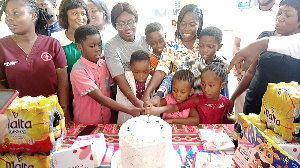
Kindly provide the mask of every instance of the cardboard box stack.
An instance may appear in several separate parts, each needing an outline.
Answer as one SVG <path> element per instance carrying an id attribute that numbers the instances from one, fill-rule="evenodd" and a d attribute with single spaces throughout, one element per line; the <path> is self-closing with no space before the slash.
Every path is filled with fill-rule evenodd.
<path id="1" fill-rule="evenodd" d="M 289 83 L 277 83 L 279 84 L 270 83 L 262 101 L 261 113 L 258 115 L 252 114 L 248 115 L 240 114 L 237 122 L 235 125 L 235 131 L 239 138 L 239 144 L 235 153 L 233 159 L 238 167 L 254 167 L 259 165 L 263 167 L 300 167 L 300 111 L 300 86 L 294 82 Z"/>

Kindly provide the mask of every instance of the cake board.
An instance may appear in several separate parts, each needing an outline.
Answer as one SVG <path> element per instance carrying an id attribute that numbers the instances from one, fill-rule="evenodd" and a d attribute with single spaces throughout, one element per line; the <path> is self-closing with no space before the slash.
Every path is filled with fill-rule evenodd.
<path id="1" fill-rule="evenodd" d="M 171 150 L 169 151 L 170 155 L 168 155 L 167 160 L 167 164 L 166 168 L 181 168 L 182 163 L 181 160 L 181 159 L 178 153 L 174 150 Z M 121 163 L 120 154 L 120 150 L 117 150 L 113 156 L 112 155 L 111 164 L 111 168 L 122 168 Z"/>

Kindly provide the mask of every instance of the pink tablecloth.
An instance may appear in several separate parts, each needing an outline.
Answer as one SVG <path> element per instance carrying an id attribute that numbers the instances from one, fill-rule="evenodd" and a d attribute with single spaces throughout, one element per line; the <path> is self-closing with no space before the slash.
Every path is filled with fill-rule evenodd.
<path id="1" fill-rule="evenodd" d="M 218 124 L 214 125 L 210 124 L 202 124 L 198 126 L 181 125 L 175 124 L 171 124 L 172 128 L 172 140 L 173 146 L 181 158 L 183 167 L 190 168 L 193 163 L 193 156 L 195 152 L 199 152 L 203 150 L 203 146 L 202 145 L 201 140 L 198 135 L 198 129 L 205 128 L 212 128 L 223 127 L 224 129 L 231 138 L 235 138 L 233 131 L 233 124 Z M 118 133 L 121 125 L 117 124 L 108 124 L 104 125 L 100 123 L 94 130 L 91 134 L 99 133 L 103 133 L 105 136 L 107 144 L 107 148 L 106 153 L 103 159 L 100 167 L 110 167 L 110 162 L 113 155 L 119 148 L 119 140 Z M 81 124 L 80 125 L 76 125 L 72 127 L 67 130 L 67 136 L 65 139 L 64 147 L 69 147 L 74 141 L 76 137 L 86 126 Z M 225 151 L 220 151 L 223 152 Z"/>

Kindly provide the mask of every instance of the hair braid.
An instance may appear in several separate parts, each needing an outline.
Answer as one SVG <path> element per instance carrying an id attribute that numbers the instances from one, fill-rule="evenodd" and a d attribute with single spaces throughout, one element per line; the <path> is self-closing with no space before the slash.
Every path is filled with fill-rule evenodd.
<path id="1" fill-rule="evenodd" d="M 48 32 L 48 20 L 50 20 L 53 16 L 48 14 L 47 11 L 43 10 L 45 9 L 40 8 L 39 7 L 37 12 L 38 18 L 36 22 L 35 28 L 35 32 L 39 32 L 40 30 L 45 28 L 45 26 Z"/>
<path id="2" fill-rule="evenodd" d="M 0 22 L 2 17 L 2 16 L 5 10 L 7 4 L 9 0 L 3 0 L 1 1 L 0 2 L 0 7 L 1 5 L 0 14 Z"/>

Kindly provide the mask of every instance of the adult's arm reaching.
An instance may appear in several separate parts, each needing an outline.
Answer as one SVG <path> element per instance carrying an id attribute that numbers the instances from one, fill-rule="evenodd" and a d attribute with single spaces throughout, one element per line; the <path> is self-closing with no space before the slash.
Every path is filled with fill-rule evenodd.
<path id="1" fill-rule="evenodd" d="M 247 71 L 251 64 L 255 61 L 256 61 L 262 51 L 266 51 L 268 47 L 269 39 L 270 38 L 263 38 L 258 40 L 257 40 L 254 42 L 243 48 L 235 54 L 235 55 L 231 61 L 229 66 L 228 69 L 228 73 L 235 65 L 235 69 L 236 67 L 238 73 L 240 73 L 243 71 Z"/>
<path id="2" fill-rule="evenodd" d="M 70 127 L 75 124 L 71 119 L 69 110 L 68 106 L 70 106 L 69 103 L 69 91 L 70 93 L 69 85 L 68 81 L 67 68 L 57 68 L 56 70 L 58 81 L 58 94 L 59 102 L 61 106 L 61 107 L 65 107 L 67 108 L 63 108 L 66 124 L 67 127 Z"/>
<path id="3" fill-rule="evenodd" d="M 300 59 L 300 33 L 299 33 L 288 36 L 275 36 L 269 37 L 269 39 L 267 51 L 271 51 L 279 53 L 290 56 L 297 59 Z"/>
<path id="4" fill-rule="evenodd" d="M 232 55 L 234 56 L 240 49 L 240 45 L 241 39 L 237 37 L 235 37 L 232 51 Z"/>
<path id="5" fill-rule="evenodd" d="M 298 33 L 293 35 L 287 36 L 273 36 L 266 38 L 259 39 L 237 52 L 231 61 L 229 66 L 228 68 L 228 72 L 235 66 L 238 72 L 241 73 L 243 69 L 245 72 L 249 67 L 259 56 L 262 51 L 270 51 L 277 52 L 282 54 L 289 55 L 294 58 L 299 59 L 300 59 L 300 33 Z"/>
<path id="6" fill-rule="evenodd" d="M 121 111 L 122 111 L 129 114 L 133 116 L 139 116 L 144 110 L 141 108 L 129 108 L 122 105 L 110 98 L 104 95 L 103 94 L 100 90 L 101 89 L 96 89 L 86 94 L 88 95 L 96 101 L 101 104 L 114 110 Z"/>
<path id="7" fill-rule="evenodd" d="M 254 76 L 256 71 L 256 67 L 258 63 L 258 61 L 255 61 L 249 68 L 243 77 L 241 81 L 231 96 L 230 101 L 231 104 L 230 105 L 229 113 L 232 113 L 233 109 L 234 103 L 237 97 L 238 97 L 245 91 L 246 91 L 250 84 L 252 79 Z"/>
<path id="8" fill-rule="evenodd" d="M 150 93 L 152 92 L 160 85 L 164 78 L 166 74 L 164 71 L 158 70 L 157 69 L 153 75 L 143 95 L 141 99 L 145 104 L 143 105 L 147 105 L 148 102 L 149 104 L 150 97 Z"/>

